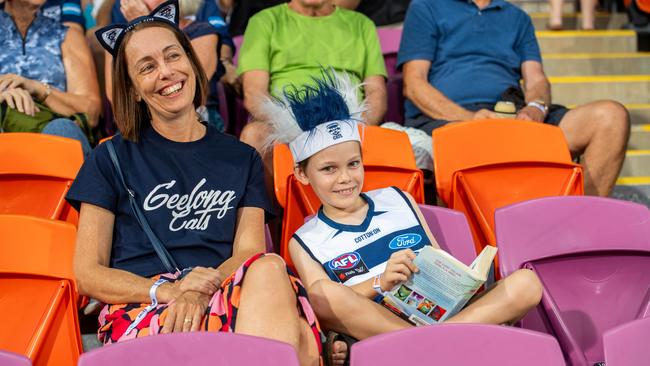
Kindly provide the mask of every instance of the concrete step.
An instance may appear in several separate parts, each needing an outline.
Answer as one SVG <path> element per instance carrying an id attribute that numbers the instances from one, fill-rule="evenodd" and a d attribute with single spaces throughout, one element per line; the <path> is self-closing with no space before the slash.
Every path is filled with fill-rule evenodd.
<path id="1" fill-rule="evenodd" d="M 627 108 L 630 114 L 631 121 L 633 125 L 646 124 L 650 123 L 650 104 L 626 104 L 626 108 Z"/>
<path id="2" fill-rule="evenodd" d="M 600 76 L 558 76 L 549 78 L 552 86 L 552 90 L 553 102 L 561 104 L 583 104 L 592 101 L 603 99 L 611 99 L 626 104 L 636 104 L 647 103 L 650 99 L 650 75 L 604 75 Z"/>
<path id="3" fill-rule="evenodd" d="M 631 53 L 564 53 L 542 54 L 543 59 L 544 69 L 548 76 L 576 76 L 599 75 L 640 75 L 650 73 L 650 53 Z"/>
<path id="4" fill-rule="evenodd" d="M 548 2 L 544 1 L 539 2 L 537 1 L 526 1 L 514 0 L 509 2 L 519 7 L 527 13 L 529 14 L 536 13 L 549 13 L 550 9 Z M 576 8 L 574 3 L 568 1 L 563 4 L 563 13 L 570 14 L 576 12 Z"/>
<path id="5" fill-rule="evenodd" d="M 621 171 L 620 176 L 631 177 L 650 176 L 650 150 L 627 150 L 625 160 Z"/>
<path id="6" fill-rule="evenodd" d="M 637 37 L 635 31 L 623 30 L 597 30 L 593 31 L 537 31 L 536 34 L 542 53 L 600 53 L 607 52 L 611 53 L 632 52 L 637 52 Z"/>
<path id="7" fill-rule="evenodd" d="M 619 177 L 611 195 L 614 198 L 635 202 L 645 205 L 650 208 L 650 176 L 644 177 Z"/>
<path id="8" fill-rule="evenodd" d="M 640 125 L 632 125 L 631 130 L 630 138 L 628 142 L 628 149 L 633 150 L 650 150 L 650 124 L 644 124 Z"/>
<path id="9" fill-rule="evenodd" d="M 624 13 L 597 13 L 595 18 L 596 28 L 599 29 L 614 29 L 619 30 L 623 25 L 627 24 L 627 15 Z M 562 24 L 564 28 L 568 30 L 575 29 L 575 30 L 580 29 L 582 23 L 581 22 L 582 15 L 579 13 L 565 13 L 563 16 L 563 20 Z M 528 14 L 530 15 L 536 30 L 546 30 L 549 23 L 549 12 L 534 12 Z"/>

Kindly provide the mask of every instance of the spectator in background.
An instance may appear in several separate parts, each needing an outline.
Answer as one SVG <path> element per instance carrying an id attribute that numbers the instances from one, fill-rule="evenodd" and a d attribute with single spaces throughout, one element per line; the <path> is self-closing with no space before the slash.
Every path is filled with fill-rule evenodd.
<path id="1" fill-rule="evenodd" d="M 345 72 L 351 75 L 353 83 L 364 83 L 363 89 L 368 106 L 365 118 L 368 124 L 377 125 L 382 121 L 386 110 L 385 66 L 375 26 L 368 18 L 359 13 L 338 7 L 332 0 L 292 0 L 288 3 L 263 10 L 251 18 L 246 31 L 239 59 L 238 72 L 242 78 L 245 106 L 254 119 L 245 126 L 240 138 L 263 154 L 267 176 L 267 184 L 272 184 L 272 163 L 270 153 L 263 151 L 264 142 L 270 131 L 263 112 L 259 108 L 263 99 L 291 85 L 313 84 L 312 76 L 320 74 L 322 66 Z"/>
<path id="2" fill-rule="evenodd" d="M 506 91 L 514 91 L 522 101 L 516 119 L 547 123 L 559 126 L 564 133 L 573 157 L 584 156 L 585 194 L 607 196 L 612 190 L 624 159 L 629 132 L 629 117 L 626 109 L 619 103 L 606 100 L 589 103 L 570 110 L 562 106 L 551 105 L 550 84 L 543 71 L 540 52 L 530 17 L 520 9 L 502 0 L 476 0 L 472 2 L 453 0 L 413 0 L 406 15 L 398 59 L 398 66 L 403 68 L 406 117 L 405 125 L 421 129 L 430 135 L 432 130 L 453 121 L 465 121 L 497 117 L 492 109 Z M 523 91 L 519 88 L 523 78 Z"/>
<path id="3" fill-rule="evenodd" d="M 61 22 L 65 25 L 83 32 L 85 29 L 85 20 L 84 18 L 80 0 L 47 0 L 41 9 L 44 16 L 49 17 L 56 21 Z"/>
<path id="4" fill-rule="evenodd" d="M 70 116 L 76 113 L 85 113 L 88 118 L 88 128 L 96 126 L 100 110 L 100 102 L 94 64 L 83 33 L 75 26 L 69 28 L 60 22 L 66 21 L 66 11 L 61 11 L 59 19 L 51 15 L 56 12 L 53 7 L 43 8 L 45 0 L 6 0 L 0 7 L 0 34 L 3 41 L 0 50 L 0 101 L 21 113 L 33 116 L 39 110 L 35 102 L 40 102 L 46 108 L 60 115 Z M 56 118 L 47 124 L 41 132 L 77 139 L 86 153 L 90 150 L 90 145 L 80 126 L 70 119 Z M 51 16 L 46 16 L 44 11 L 48 11 Z"/>
<path id="5" fill-rule="evenodd" d="M 597 4 L 597 0 L 580 0 L 581 19 L 582 23 L 581 28 L 584 30 L 595 30 L 595 11 Z M 550 17 L 548 27 L 549 30 L 563 30 L 563 9 L 565 1 L 563 0 L 549 0 L 550 8 Z"/>
<path id="6" fill-rule="evenodd" d="M 355 10 L 367 16 L 378 26 L 388 25 L 403 22 L 410 0 L 334 0 L 337 5 L 348 9 Z"/>
<path id="7" fill-rule="evenodd" d="M 226 24 L 217 5 L 214 0 L 180 0 L 182 21 L 181 27 L 186 35 L 190 38 L 192 45 L 197 52 L 203 68 L 210 81 L 210 91 L 206 105 L 206 120 L 223 132 L 224 122 L 219 113 L 219 104 L 217 90 L 217 83 L 221 78 L 228 82 L 233 83 L 233 87 L 237 88 L 236 70 L 232 63 L 232 57 L 234 53 L 234 44 L 228 32 Z M 164 0 L 114 0 L 111 16 L 112 23 L 126 23 L 138 17 L 146 15 L 157 6 L 161 4 Z M 106 52 L 105 66 L 106 90 L 109 99 L 111 95 L 111 56 Z"/>

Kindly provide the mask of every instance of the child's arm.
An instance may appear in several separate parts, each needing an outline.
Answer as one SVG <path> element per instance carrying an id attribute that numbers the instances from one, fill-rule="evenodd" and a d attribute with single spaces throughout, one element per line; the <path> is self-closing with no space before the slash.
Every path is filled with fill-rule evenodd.
<path id="1" fill-rule="evenodd" d="M 296 240 L 292 238 L 289 243 L 289 253 L 300 278 L 303 284 L 309 293 L 310 286 L 320 279 L 331 280 L 330 279 L 319 263 L 314 260 Z"/>

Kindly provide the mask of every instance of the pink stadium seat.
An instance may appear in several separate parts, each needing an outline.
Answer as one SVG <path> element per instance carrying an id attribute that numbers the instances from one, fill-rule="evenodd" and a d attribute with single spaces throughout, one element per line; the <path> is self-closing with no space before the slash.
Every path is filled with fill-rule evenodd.
<path id="1" fill-rule="evenodd" d="M 389 77 L 397 72 L 396 70 L 397 56 L 401 39 L 402 32 L 402 28 L 389 27 L 385 28 L 378 28 L 377 30 L 382 52 L 386 66 L 386 69 Z"/>
<path id="2" fill-rule="evenodd" d="M 420 327 L 378 335 L 354 344 L 351 349 L 351 366 L 437 365 L 469 366 L 473 365 L 528 366 L 565 366 L 557 341 L 550 336 L 536 332 L 511 327 L 475 324 L 440 324 L 440 325 Z"/>
<path id="3" fill-rule="evenodd" d="M 289 344 L 257 337 L 228 333 L 188 332 L 149 336 L 110 345 L 83 354 L 80 358 L 78 366 L 150 365 L 165 366 L 191 365 L 196 366 L 255 366 L 259 365 L 272 366 L 299 366 L 298 359 L 294 348 Z"/>
<path id="4" fill-rule="evenodd" d="M 0 365 L 5 366 L 32 366 L 30 359 L 22 355 L 11 352 L 4 351 L 0 350 Z"/>
<path id="5" fill-rule="evenodd" d="M 476 257 L 473 240 L 469 226 L 463 213 L 449 209 L 421 204 L 420 203 L 419 207 L 432 233 L 436 239 L 440 247 L 468 266 Z"/>
<path id="6" fill-rule="evenodd" d="M 648 341 L 650 338 L 650 317 L 633 321 L 607 331 L 603 336 L 603 341 L 605 357 L 606 366 L 645 366 L 650 365 L 650 347 L 648 347 Z"/>
<path id="7" fill-rule="evenodd" d="M 236 49 L 235 53 L 233 57 L 233 62 L 236 66 L 237 64 L 238 58 L 239 52 L 240 54 L 242 44 L 244 39 L 244 36 L 242 35 L 238 36 L 233 37 L 233 41 L 235 45 Z"/>
<path id="8" fill-rule="evenodd" d="M 528 268 L 536 272 L 543 284 L 544 290 L 541 304 L 520 322 L 524 328 L 545 332 L 556 336 L 568 361 L 574 366 L 591 366 L 604 360 L 602 341 L 602 334 L 614 327 L 636 319 L 650 316 L 650 210 L 644 206 L 628 202 L 596 197 L 572 196 L 542 198 L 511 205 L 497 210 L 495 216 L 497 241 L 499 249 L 501 274 L 505 276 L 520 268 Z"/>

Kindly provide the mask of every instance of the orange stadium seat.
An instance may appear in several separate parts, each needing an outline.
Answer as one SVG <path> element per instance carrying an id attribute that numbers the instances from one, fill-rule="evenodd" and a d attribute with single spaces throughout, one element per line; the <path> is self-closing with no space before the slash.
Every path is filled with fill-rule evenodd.
<path id="1" fill-rule="evenodd" d="M 20 215 L 0 215 L 0 325 L 0 349 L 26 355 L 35 366 L 75 365 L 82 350 L 76 303 L 78 296 L 74 280 L 72 264 L 76 232 L 74 225 L 65 222 Z"/>
<path id="2" fill-rule="evenodd" d="M 453 124 L 433 131 L 434 166 L 437 190 L 440 198 L 448 207 L 465 213 L 470 224 L 478 254 L 485 245 L 496 245 L 494 230 L 494 213 L 497 208 L 521 201 L 548 196 L 584 195 L 582 167 L 573 163 L 564 135 L 558 127 L 536 123 L 513 120 L 484 120 Z"/>
<path id="3" fill-rule="evenodd" d="M 424 203 L 423 173 L 416 166 L 410 143 L 406 134 L 402 132 L 374 126 L 361 127 L 362 145 L 362 153 L 365 172 L 363 191 L 367 191 L 390 186 L 395 186 L 411 194 L 417 203 Z M 292 263 L 288 250 L 288 243 L 292 235 L 304 222 L 304 218 L 316 213 L 321 204 L 311 187 L 302 185 L 293 175 L 294 162 L 287 145 L 275 145 L 274 150 L 274 171 L 275 193 L 279 203 L 284 209 L 280 253 L 291 267 Z"/>
<path id="4" fill-rule="evenodd" d="M 71 139 L 43 134 L 23 133 L 5 133 L 0 135 L 0 155 L 4 158 L 0 160 L 0 214 L 22 214 L 67 221 L 76 224 L 78 219 L 77 212 L 63 199 L 83 162 L 83 155 L 80 143 Z"/>

